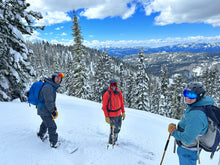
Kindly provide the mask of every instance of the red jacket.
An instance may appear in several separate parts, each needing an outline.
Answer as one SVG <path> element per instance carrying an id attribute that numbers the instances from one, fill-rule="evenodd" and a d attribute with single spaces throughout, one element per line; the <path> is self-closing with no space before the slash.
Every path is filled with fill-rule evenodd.
<path id="1" fill-rule="evenodd" d="M 119 93 L 120 94 L 115 94 L 111 88 L 107 89 L 111 92 L 111 96 L 110 98 L 109 105 L 107 108 L 109 97 L 109 93 L 107 90 L 103 96 L 103 100 L 102 104 L 103 104 L 102 108 L 104 112 L 105 117 L 116 117 L 121 115 L 121 113 L 125 113 L 124 106 L 123 98 L 122 93 L 118 88 L 116 89 Z M 108 109 L 112 112 L 107 112 L 109 111 L 106 109 Z M 121 110 L 118 110 L 119 109 Z"/>

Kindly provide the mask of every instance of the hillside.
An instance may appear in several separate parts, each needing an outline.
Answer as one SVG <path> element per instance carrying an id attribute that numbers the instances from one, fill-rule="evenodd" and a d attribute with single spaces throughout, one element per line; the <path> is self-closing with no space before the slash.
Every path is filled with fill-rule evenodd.
<path id="1" fill-rule="evenodd" d="M 173 52 L 171 53 L 163 52 L 161 53 L 154 53 L 144 54 L 144 59 L 146 66 L 147 71 L 156 75 L 160 74 L 162 64 L 163 65 L 167 65 L 169 76 L 171 76 L 177 73 L 182 73 L 184 77 L 186 77 L 190 79 L 194 74 L 196 71 L 199 76 L 202 70 L 205 70 L 207 66 L 208 67 L 212 66 L 216 66 L 220 69 L 220 53 L 201 53 L 181 52 Z M 134 54 L 132 55 L 127 55 L 123 57 L 123 61 L 128 63 L 135 64 L 137 63 L 137 58 L 138 54 Z M 199 69 L 199 73 L 197 72 Z"/>
<path id="2" fill-rule="evenodd" d="M 175 120 L 150 113 L 126 108 L 126 118 L 123 122 L 122 128 L 119 137 L 119 146 L 115 146 L 115 148 L 110 147 L 108 151 L 106 148 L 109 131 L 109 125 L 105 123 L 103 113 L 101 109 L 101 104 L 77 98 L 59 94 L 57 97 L 57 106 L 59 114 L 58 118 L 56 120 L 59 136 L 69 141 L 74 145 L 79 146 L 79 149 L 73 154 L 69 154 L 63 149 L 50 149 L 48 142 L 42 143 L 36 136 L 41 121 L 39 116 L 37 116 L 35 106 L 28 107 L 30 106 L 26 103 L 22 103 L 17 100 L 13 102 L 0 102 L 1 109 L 0 130 L 1 130 L 0 135 L 1 142 L 0 147 L 0 164 L 5 165 L 92 165 L 158 165 L 161 159 L 168 136 L 167 126 L 170 122 L 177 123 L 177 120 Z M 164 159 L 163 165 L 169 165 L 178 164 L 178 158 L 176 154 L 173 154 L 173 139 L 172 136 Z M 203 152 L 201 154 L 201 165 L 213 164 L 217 164 L 219 156 L 217 153 L 212 161 L 209 158 L 209 153 Z"/>
<path id="3" fill-rule="evenodd" d="M 184 77 L 188 79 L 192 79 L 195 71 L 199 75 L 198 71 L 203 71 L 208 65 L 208 67 L 216 65 L 220 68 L 220 43 L 218 42 L 216 43 L 192 43 L 182 44 L 152 48 L 144 47 L 115 48 L 106 48 L 106 52 L 113 56 L 117 57 L 125 62 L 132 64 L 137 64 L 137 60 L 138 52 L 143 48 L 143 51 L 145 59 L 146 68 L 148 72 L 158 75 L 160 74 L 161 68 L 162 65 L 166 64 L 169 72 L 170 77 L 177 73 L 182 73 Z"/>

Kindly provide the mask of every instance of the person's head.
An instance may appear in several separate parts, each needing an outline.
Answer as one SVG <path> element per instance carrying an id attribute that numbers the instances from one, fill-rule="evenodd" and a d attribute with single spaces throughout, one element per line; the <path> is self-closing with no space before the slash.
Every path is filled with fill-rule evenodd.
<path id="1" fill-rule="evenodd" d="M 112 79 L 109 81 L 110 87 L 113 91 L 115 91 L 117 87 L 117 80 L 113 78 L 114 79 Z"/>
<path id="2" fill-rule="evenodd" d="M 59 72 L 55 72 L 52 76 L 52 80 L 57 84 L 60 84 L 62 80 L 63 77 L 64 79 L 64 74 Z"/>
<path id="3" fill-rule="evenodd" d="M 189 105 L 190 105 L 200 100 L 201 100 L 201 99 L 204 95 L 206 91 L 205 90 L 204 85 L 203 87 L 202 83 L 198 82 L 192 82 L 188 84 L 183 92 L 183 94 L 185 98 L 186 103 Z"/>

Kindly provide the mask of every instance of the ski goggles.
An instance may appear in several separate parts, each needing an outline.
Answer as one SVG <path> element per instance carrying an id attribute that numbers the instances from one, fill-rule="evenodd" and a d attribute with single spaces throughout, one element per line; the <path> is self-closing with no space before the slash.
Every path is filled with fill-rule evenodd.
<path id="1" fill-rule="evenodd" d="M 190 99 L 196 99 L 197 98 L 197 94 L 193 92 L 186 90 L 184 90 L 183 93 L 184 97 L 188 97 Z"/>
<path id="2" fill-rule="evenodd" d="M 110 83 L 110 85 L 111 87 L 116 86 L 117 88 L 117 83 Z"/>
<path id="3" fill-rule="evenodd" d="M 64 78 L 64 74 L 62 73 L 58 73 L 57 76 L 58 77 Z"/>

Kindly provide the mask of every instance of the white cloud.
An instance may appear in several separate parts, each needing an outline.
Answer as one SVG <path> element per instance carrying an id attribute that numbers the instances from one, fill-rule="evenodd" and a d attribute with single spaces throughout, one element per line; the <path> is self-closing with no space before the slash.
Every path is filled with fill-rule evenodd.
<path id="1" fill-rule="evenodd" d="M 71 21 L 71 19 L 67 14 L 67 13 L 57 11 L 55 12 L 43 12 L 42 14 L 44 18 L 44 19 L 39 20 L 36 25 L 39 26 L 44 26 L 42 25 L 48 26 L 53 24 L 60 23 L 67 21 Z"/>
<path id="2" fill-rule="evenodd" d="M 155 24 L 158 25 L 164 25 L 176 23 L 178 24 L 183 23 L 205 23 L 210 24 L 215 27 L 216 26 L 220 26 L 220 1 L 218 0 L 177 0 L 165 0 L 167 1 L 161 0 L 155 0 L 151 1 L 147 0 L 140 0 L 140 2 L 144 5 L 145 9 L 146 15 L 150 15 L 157 12 L 160 13 L 155 19 Z"/>
<path id="3" fill-rule="evenodd" d="M 63 36 L 67 35 L 67 34 L 63 32 L 61 35 Z"/>
<path id="4" fill-rule="evenodd" d="M 39 41 L 43 40 L 43 39 L 39 37 L 40 33 L 36 31 L 33 31 L 32 35 L 31 36 L 29 35 L 24 35 L 25 39 L 31 41 Z"/>
<path id="5" fill-rule="evenodd" d="M 85 16 L 86 17 L 89 19 L 93 19 L 97 18 L 102 19 L 108 17 L 112 17 L 119 16 L 123 19 L 129 18 L 135 12 L 136 4 L 132 3 L 132 0 L 107 0 L 103 3 L 100 3 L 100 4 L 90 8 L 87 8 L 85 11 L 81 12 L 81 16 Z M 129 4 L 132 7 L 128 7 Z"/>
<path id="6" fill-rule="evenodd" d="M 73 0 L 35 0 L 26 0 L 31 4 L 30 9 L 33 9 L 35 11 L 39 11 L 43 14 L 44 18 L 37 23 L 40 25 L 50 25 L 56 23 L 60 23 L 66 21 L 70 21 L 71 18 L 65 13 L 69 11 L 80 9 L 85 9 L 81 12 L 81 16 L 85 16 L 89 19 L 102 19 L 108 17 L 112 17 L 119 16 L 123 19 L 127 19 L 133 15 L 138 4 L 143 5 L 145 9 L 146 15 L 150 15 L 153 13 L 160 13 L 155 19 L 155 25 L 166 25 L 176 23 L 178 24 L 183 23 L 203 23 L 210 24 L 215 27 L 216 26 L 220 26 L 220 0 L 79 0 L 81 1 Z"/>
<path id="7" fill-rule="evenodd" d="M 173 38 L 159 39 L 141 40 L 133 40 L 125 41 L 127 40 L 114 41 L 110 40 L 106 41 L 102 41 L 94 40 L 90 42 L 91 41 L 84 41 L 84 43 L 83 43 L 85 46 L 94 48 L 99 47 L 129 47 L 140 46 L 153 47 L 157 47 L 171 45 L 187 43 L 196 42 L 194 43 L 204 42 L 208 43 L 215 42 L 220 42 L 220 36 L 209 37 L 199 36 L 189 36 L 191 37 L 181 38 Z"/>
<path id="8" fill-rule="evenodd" d="M 82 0 L 78 1 L 74 0 L 61 0 L 63 1 L 57 0 L 26 0 L 31 4 L 30 9 L 31 10 L 38 11 L 42 13 L 43 17 L 43 19 L 36 21 L 38 26 L 39 25 L 49 25 L 57 23 L 61 23 L 66 21 L 70 21 L 71 19 L 66 13 L 66 12 L 79 9 L 84 9 L 84 12 L 81 13 L 81 16 L 84 16 L 90 19 L 102 19 L 110 16 L 111 17 L 119 16 L 123 18 L 121 19 L 126 19 L 130 17 L 135 12 L 136 4 L 132 2 L 134 1 L 132 0 Z"/>
<path id="9" fill-rule="evenodd" d="M 59 27 L 55 28 L 55 30 L 60 30 L 64 28 L 64 26 Z"/>

